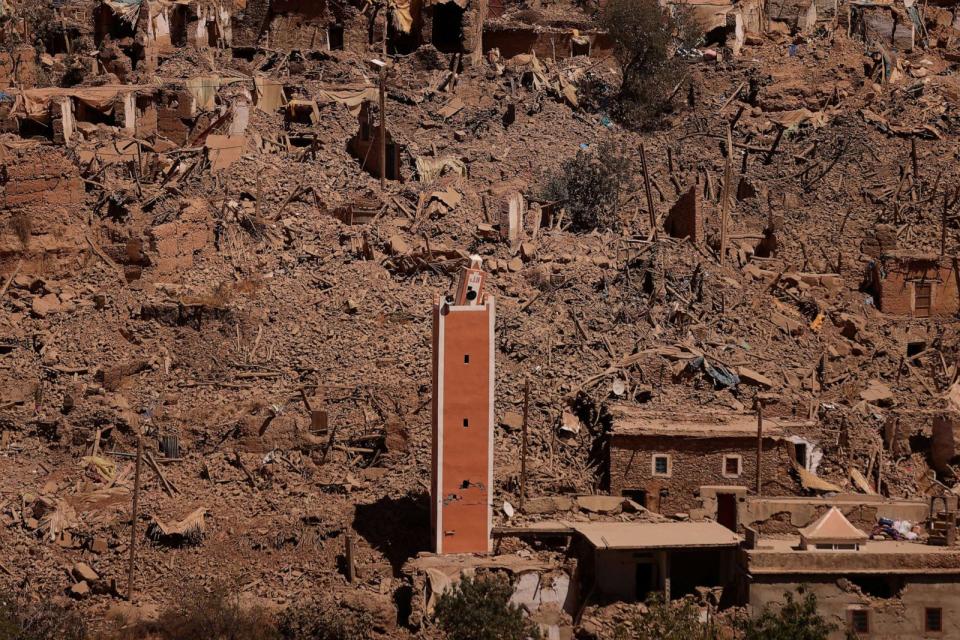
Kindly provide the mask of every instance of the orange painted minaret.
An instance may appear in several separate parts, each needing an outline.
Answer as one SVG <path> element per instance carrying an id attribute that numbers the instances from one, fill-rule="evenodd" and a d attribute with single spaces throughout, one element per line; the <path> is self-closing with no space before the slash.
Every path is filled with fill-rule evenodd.
<path id="1" fill-rule="evenodd" d="M 494 400 L 494 343 L 495 305 L 493 297 L 484 293 L 485 274 L 481 268 L 481 259 L 473 255 L 470 267 L 462 270 L 456 296 L 435 301 L 433 312 L 433 429 L 431 512 L 434 550 L 438 553 L 487 552 L 491 550 Z"/>

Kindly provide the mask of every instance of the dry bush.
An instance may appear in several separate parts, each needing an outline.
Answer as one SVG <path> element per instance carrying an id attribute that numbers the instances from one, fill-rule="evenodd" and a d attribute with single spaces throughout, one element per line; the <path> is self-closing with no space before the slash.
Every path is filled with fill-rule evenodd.
<path id="1" fill-rule="evenodd" d="M 212 309 L 224 309 L 228 308 L 234 297 L 234 290 L 231 283 L 224 281 L 219 284 L 211 292 L 207 293 L 183 297 L 182 302 L 189 305 L 200 305 Z"/>
<path id="2" fill-rule="evenodd" d="M 71 606 L 51 599 L 40 602 L 32 602 L 8 592 L 0 592 L 0 640 L 84 640 L 87 631 L 84 617 Z"/>
<path id="3" fill-rule="evenodd" d="M 279 615 L 278 625 L 281 636 L 286 640 L 369 640 L 374 623 L 369 614 L 358 612 L 346 612 L 333 603 L 316 601 L 308 604 L 302 604 L 288 609 Z"/>
<path id="4" fill-rule="evenodd" d="M 564 162 L 559 170 L 548 176 L 541 189 L 541 199 L 546 202 L 560 202 L 570 216 L 574 230 L 587 231 L 595 229 L 616 229 L 620 226 L 619 207 L 621 194 L 628 190 L 631 177 L 631 158 L 618 143 L 611 140 L 601 141 L 593 150 L 578 150 L 576 156 Z"/>
<path id="5" fill-rule="evenodd" d="M 248 607 L 241 604 L 237 591 L 222 583 L 214 586 L 209 592 L 197 587 L 188 590 L 178 603 L 173 604 L 162 610 L 157 621 L 149 624 L 143 632 L 152 633 L 163 640 L 195 640 L 199 639 L 234 640 L 280 640 L 281 638 L 270 612 L 259 606 Z"/>
<path id="6" fill-rule="evenodd" d="M 32 218 L 29 213 L 23 211 L 13 214 L 10 220 L 10 225 L 12 230 L 20 241 L 24 248 L 28 247 L 33 229 Z"/>

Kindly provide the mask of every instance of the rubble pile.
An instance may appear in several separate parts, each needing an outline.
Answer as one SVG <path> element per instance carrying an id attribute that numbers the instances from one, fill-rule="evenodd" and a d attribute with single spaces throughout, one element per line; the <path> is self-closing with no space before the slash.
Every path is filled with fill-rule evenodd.
<path id="1" fill-rule="evenodd" d="M 608 491 L 615 404 L 664 412 L 732 412 L 809 425 L 782 435 L 817 443 L 817 461 L 792 470 L 805 495 L 844 492 L 923 500 L 956 492 L 960 395 L 958 228 L 960 224 L 960 13 L 954 3 L 740 3 L 693 5 L 707 35 L 688 52 L 664 128 L 643 134 L 624 127 L 588 101 L 588 85 L 615 92 L 619 72 L 594 8 L 557 3 L 322 3 L 256 0 L 68 0 L 61 2 L 0 1 L 0 455 L 0 583 L 37 598 L 68 594 L 96 620 L 126 594 L 131 543 L 136 545 L 136 601 L 162 608 L 187 584 L 228 582 L 250 599 L 282 607 L 317 592 L 372 613 L 387 638 L 419 632 L 395 604 L 416 580 L 404 565 L 430 549 L 432 304 L 478 254 L 497 306 L 493 524 L 520 529 L 546 519 L 670 522 L 633 501 L 602 509 L 584 503 Z M 637 160 L 619 194 L 617 229 L 577 230 L 562 202 L 547 201 L 544 186 L 567 159 L 608 142 Z M 528 555 L 538 544 L 505 538 L 503 548 Z"/>

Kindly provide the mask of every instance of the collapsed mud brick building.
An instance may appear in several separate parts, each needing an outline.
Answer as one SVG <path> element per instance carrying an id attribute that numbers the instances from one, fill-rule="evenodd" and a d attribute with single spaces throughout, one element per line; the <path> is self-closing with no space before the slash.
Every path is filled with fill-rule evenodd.
<path id="1" fill-rule="evenodd" d="M 128 631 L 224 587 L 269 612 L 314 610 L 348 623 L 364 621 L 363 638 L 435 638 L 437 600 L 467 576 L 502 576 L 522 614 L 548 637 L 601 640 L 644 613 L 651 595 L 689 602 L 723 633 L 808 584 L 826 621 L 862 637 L 951 637 L 957 633 L 960 448 L 960 156 L 960 9 L 953 0 L 699 0 L 656 3 L 683 28 L 669 35 L 658 113 L 646 124 L 623 109 L 623 43 L 605 29 L 606 2 L 482 0 L 0 0 L 0 465 L 0 601 L 15 593 L 18 607 L 63 600 L 100 632 Z"/>
<path id="2" fill-rule="evenodd" d="M 878 308 L 885 313 L 918 317 L 929 317 L 933 316 L 952 317 L 960 311 L 960 282 L 958 278 L 957 258 L 953 256 L 919 255 L 901 252 L 883 254 L 874 264 L 872 274 Z"/>

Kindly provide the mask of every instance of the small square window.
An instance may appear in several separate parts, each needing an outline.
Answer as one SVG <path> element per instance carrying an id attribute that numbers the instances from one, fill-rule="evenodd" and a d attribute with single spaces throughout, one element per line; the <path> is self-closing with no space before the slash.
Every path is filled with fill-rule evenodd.
<path id="1" fill-rule="evenodd" d="M 942 608 L 931 608 L 929 607 L 925 609 L 925 632 L 943 632 L 943 625 Z"/>
<path id="2" fill-rule="evenodd" d="M 742 472 L 742 458 L 738 455 L 729 455 L 724 457 L 723 464 L 723 476 L 735 478 L 740 476 Z"/>
<path id="3" fill-rule="evenodd" d="M 659 455 L 654 455 L 652 459 L 652 476 L 670 477 L 672 470 L 670 456 L 661 454 Z"/>
<path id="4" fill-rule="evenodd" d="M 850 611 L 850 630 L 859 634 L 866 634 L 870 632 L 869 615 L 869 611 L 864 609 L 854 609 Z"/>
<path id="5" fill-rule="evenodd" d="M 469 427 L 469 422 L 468 418 L 463 418 L 463 427 Z"/>

